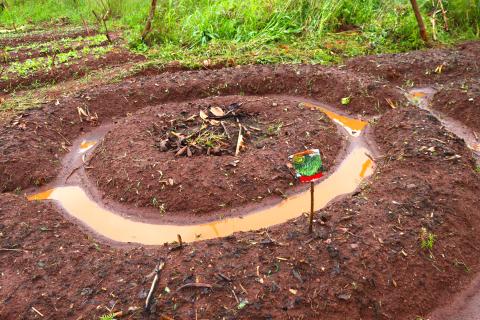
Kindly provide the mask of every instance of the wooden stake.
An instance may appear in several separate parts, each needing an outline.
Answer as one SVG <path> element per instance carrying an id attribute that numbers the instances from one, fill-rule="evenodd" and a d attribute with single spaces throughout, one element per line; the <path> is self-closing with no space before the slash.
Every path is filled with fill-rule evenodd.
<path id="1" fill-rule="evenodd" d="M 151 5 L 149 15 L 147 19 L 145 27 L 141 35 L 142 42 L 143 41 L 145 41 L 146 37 L 150 32 L 152 28 L 152 22 L 154 18 L 157 4 L 157 0 L 152 0 L 151 3 Z"/>
<path id="2" fill-rule="evenodd" d="M 420 33 L 420 36 L 427 46 L 430 46 L 430 41 L 429 41 L 425 26 L 418 5 L 417 0 L 410 0 L 413 9 L 418 25 Z"/>
<path id="3" fill-rule="evenodd" d="M 312 180 L 311 185 L 311 208 L 309 222 L 309 233 L 312 233 L 313 231 L 313 226 L 314 208 L 314 183 Z"/>

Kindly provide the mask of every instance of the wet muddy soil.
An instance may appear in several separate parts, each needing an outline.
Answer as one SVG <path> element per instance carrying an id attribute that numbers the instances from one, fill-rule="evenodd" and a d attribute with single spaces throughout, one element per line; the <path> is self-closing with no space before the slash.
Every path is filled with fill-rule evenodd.
<path id="1" fill-rule="evenodd" d="M 480 77 L 477 76 L 458 81 L 452 81 L 438 87 L 438 91 L 435 95 L 432 104 L 435 109 L 444 114 L 463 123 L 468 126 L 474 131 L 478 138 L 480 138 Z"/>
<path id="2" fill-rule="evenodd" d="M 455 47 L 411 52 L 400 54 L 361 57 L 350 60 L 346 65 L 348 69 L 371 75 L 376 75 L 379 79 L 386 80 L 407 90 L 413 87 L 434 87 L 437 91 L 432 101 L 431 107 L 445 115 L 461 122 L 478 132 L 480 128 L 479 87 L 480 65 L 479 61 L 480 51 L 480 42 L 473 41 L 462 44 Z"/>
<path id="3" fill-rule="evenodd" d="M 354 59 L 346 67 L 294 66 L 249 66 L 224 69 L 165 73 L 130 78 L 122 82 L 75 92 L 43 107 L 10 117 L 0 128 L 0 267 L 0 317 L 7 319 L 62 318 L 89 319 L 120 310 L 126 317 L 142 319 L 166 317 L 177 319 L 400 319 L 427 318 L 436 306 L 450 304 L 451 297 L 466 288 L 477 273 L 479 233 L 480 179 L 473 155 L 464 140 L 451 132 L 432 114 L 408 103 L 404 97 L 412 82 L 400 89 L 408 79 L 418 85 L 438 88 L 452 81 L 469 82 L 478 74 L 473 57 L 478 55 L 480 44 L 473 42 L 455 48 Z M 339 198 L 317 212 L 312 235 L 306 232 L 307 218 L 303 216 L 261 230 L 236 233 L 227 237 L 191 243 L 179 248 L 172 243 L 161 246 L 119 245 L 97 235 L 50 201 L 27 201 L 23 189 L 30 194 L 59 177 L 64 169 L 62 162 L 79 139 L 96 129 L 114 122 L 119 130 L 108 133 L 103 147 L 112 154 L 123 155 L 119 149 L 137 150 L 138 156 L 155 152 L 156 137 L 141 134 L 149 125 L 162 119 L 149 116 L 155 111 L 180 114 L 189 102 L 188 116 L 207 104 L 224 106 L 234 102 L 253 100 L 249 108 L 262 110 L 272 102 L 272 108 L 256 116 L 255 121 L 282 118 L 288 124 L 289 117 L 273 106 L 290 108 L 292 120 L 303 119 L 302 124 L 322 126 L 326 130 L 314 133 L 332 148 L 324 153 L 333 166 L 342 144 L 340 130 L 328 120 L 315 118 L 322 113 L 294 108 L 296 104 L 271 96 L 280 94 L 324 102 L 340 113 L 371 120 L 365 136 L 372 145 L 376 171 L 352 194 Z M 93 152 L 89 179 L 104 179 L 103 173 L 124 169 L 130 174 L 142 176 L 131 169 L 136 162 L 117 164 L 112 157 L 102 158 L 100 144 Z M 151 308 L 146 312 L 142 308 L 152 280 L 151 274 L 160 258 L 166 261 Z M 302 131 L 293 124 L 281 130 L 272 147 L 289 152 L 281 133 L 288 130 Z M 470 128 L 476 124 L 466 116 L 474 113 L 468 104 L 462 104 L 465 116 L 457 119 Z M 425 68 L 435 70 L 441 61 L 448 62 L 440 71 L 425 75 Z M 210 157 L 219 159 L 231 156 L 229 144 L 219 155 Z M 298 135 L 299 144 L 308 144 L 311 140 Z M 131 206 L 142 201 L 133 197 L 128 199 Z M 347 106 L 340 103 L 345 96 L 351 98 Z M 431 109 L 439 108 L 433 95 Z M 196 174 L 199 182 L 204 174 L 200 169 Z M 203 153 L 189 158 L 203 159 Z M 109 166 L 108 170 L 100 170 L 100 165 Z M 383 77 L 385 71 L 393 76 Z"/>
<path id="4" fill-rule="evenodd" d="M 181 319 L 196 317 L 209 318 L 285 318 L 292 317 L 342 319 L 347 315 L 353 319 L 410 319 L 413 315 L 425 314 L 440 301 L 448 301 L 451 295 L 468 282 L 472 274 L 465 270 L 478 264 L 476 250 L 478 219 L 474 213 L 478 206 L 479 178 L 472 170 L 472 158 L 464 143 L 441 128 L 438 121 L 423 111 L 413 108 L 388 112 L 377 124 L 372 134 L 383 156 L 375 176 L 353 196 L 337 202 L 318 213 L 314 236 L 306 234 L 304 217 L 273 227 L 266 232 L 240 233 L 231 237 L 192 244 L 180 250 L 169 252 L 168 247 L 144 248 L 136 246 L 124 249 L 111 247 L 77 231 L 78 226 L 63 217 L 51 203 L 27 202 L 23 197 L 10 194 L 2 194 L 2 247 L 16 249 L 20 251 L 2 251 L 2 295 L 5 300 L 0 311 L 7 318 L 19 315 L 25 318 L 35 318 L 32 307 L 49 316 L 86 317 L 107 313 L 106 307 L 132 314 L 134 318 L 150 318 L 140 310 L 152 278 L 146 277 L 154 268 L 158 258 L 163 257 L 166 261 L 153 309 L 152 319 L 162 314 Z M 438 238 L 432 251 L 421 249 L 419 235 L 422 227 L 436 234 Z M 177 289 L 191 282 L 210 284 L 211 288 Z M 249 302 L 239 310 L 238 304 L 245 299 Z M 450 161 L 452 152 L 461 156 Z M 7 265 L 16 265 L 16 273 Z M 434 139 L 442 139 L 446 144 L 439 143 Z M 437 152 L 428 151 L 433 146 Z M 409 301 L 401 305 L 397 301 Z M 16 223 L 20 219 L 26 223 Z"/>
<path id="5" fill-rule="evenodd" d="M 235 96 L 228 96 L 185 103 L 167 104 L 146 108 L 129 116 L 115 125 L 96 149 L 88 163 L 88 175 L 91 182 L 101 190 L 104 200 L 111 200 L 141 208 L 152 208 L 150 216 L 177 215 L 182 212 L 197 215 L 213 212 L 229 211 L 233 208 L 253 202 L 261 202 L 263 198 L 275 195 L 280 199 L 291 189 L 294 171 L 289 168 L 288 155 L 307 148 L 321 147 L 325 168 L 333 172 L 336 158 L 345 144 L 343 135 L 337 133 L 337 128 L 326 115 L 318 111 L 299 107 L 297 102 L 282 99 Z M 208 112 L 209 108 L 226 108 L 237 105 L 237 117 L 227 118 L 200 131 L 206 122 L 200 119 L 199 112 Z M 243 146 L 236 157 L 236 146 L 238 141 L 239 125 L 242 126 Z M 192 136 L 186 144 L 177 147 L 178 135 Z M 174 141 L 165 138 L 170 132 L 175 132 Z"/>
<path id="6" fill-rule="evenodd" d="M 277 66 L 247 66 L 216 70 L 209 70 L 178 72 L 166 72 L 159 75 L 131 78 L 117 84 L 110 84 L 81 91 L 47 104 L 41 109 L 28 111 L 10 119 L 6 126 L 0 129 L 2 164 L 0 168 L 0 188 L 5 191 L 44 185 L 56 176 L 60 167 L 59 158 L 67 153 L 72 140 L 101 124 L 121 119 L 131 113 L 146 107 L 166 102 L 187 101 L 211 96 L 236 94 L 253 95 L 287 94 L 312 98 L 331 105 L 346 113 L 365 117 L 390 109 L 387 99 L 399 103 L 406 100 L 403 94 L 365 76 L 357 77 L 347 72 L 326 67 L 301 65 L 297 66 L 281 65 Z M 79 108 L 87 112 L 94 117 L 79 117 Z M 341 105 L 341 99 L 345 97 L 350 97 L 351 102 L 347 106 Z"/>

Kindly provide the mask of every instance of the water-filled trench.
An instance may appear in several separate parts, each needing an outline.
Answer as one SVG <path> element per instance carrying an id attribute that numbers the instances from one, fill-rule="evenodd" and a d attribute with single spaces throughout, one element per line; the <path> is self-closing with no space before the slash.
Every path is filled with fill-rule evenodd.
<path id="1" fill-rule="evenodd" d="M 227 236 L 235 232 L 255 230 L 283 223 L 290 219 L 298 217 L 310 209 L 310 194 L 308 190 L 291 196 L 275 205 L 248 212 L 242 216 L 231 217 L 203 223 L 183 225 L 167 224 L 160 224 L 137 221 L 128 218 L 92 199 L 80 185 L 57 185 L 45 191 L 29 196 L 28 200 L 52 200 L 62 207 L 64 211 L 98 234 L 113 241 L 128 243 L 138 243 L 148 245 L 159 245 L 177 240 L 179 234 L 185 242 L 189 242 Z M 340 164 L 327 173 L 327 176 L 315 185 L 315 210 L 321 209 L 337 197 L 354 192 L 359 186 L 363 179 L 369 176 L 373 171 L 374 164 L 368 144 L 362 131 L 367 126 L 368 122 L 341 115 L 324 106 L 304 102 L 303 106 L 323 112 L 338 125 L 350 141 L 346 155 Z M 71 152 L 82 155 L 92 151 L 96 144 L 102 138 L 97 136 L 91 139 L 86 138 L 75 145 Z"/>

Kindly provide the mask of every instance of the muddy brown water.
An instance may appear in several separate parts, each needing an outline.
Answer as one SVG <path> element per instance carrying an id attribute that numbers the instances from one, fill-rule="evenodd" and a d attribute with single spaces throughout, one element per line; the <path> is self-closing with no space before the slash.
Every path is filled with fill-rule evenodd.
<path id="1" fill-rule="evenodd" d="M 437 90 L 433 88 L 428 87 L 424 88 L 416 88 L 409 91 L 406 96 L 411 102 L 420 108 L 427 111 L 440 121 L 443 126 L 449 131 L 464 140 L 468 148 L 472 150 L 477 159 L 480 158 L 480 138 L 476 136 L 473 130 L 464 125 L 460 122 L 446 117 L 437 111 L 430 108 L 430 103 Z"/>
<path id="2" fill-rule="evenodd" d="M 204 223 L 188 225 L 156 224 L 132 220 L 119 214 L 114 210 L 105 207 L 88 196 L 86 191 L 80 185 L 58 185 L 46 191 L 29 196 L 28 200 L 53 200 L 58 204 L 71 216 L 75 218 L 92 230 L 100 235 L 117 242 L 137 243 L 147 245 L 159 245 L 177 240 L 177 235 L 181 235 L 183 241 L 189 242 L 227 236 L 235 232 L 255 230 L 282 223 L 299 216 L 308 211 L 310 206 L 310 190 L 292 196 L 276 205 L 251 212 L 243 216 L 233 217 Z M 347 155 L 335 171 L 315 186 L 315 211 L 323 208 L 331 201 L 338 197 L 355 191 L 363 180 L 373 172 L 374 163 L 370 156 L 371 152 L 361 132 L 367 126 L 367 122 L 343 116 L 324 106 L 305 102 L 304 106 L 322 111 L 337 124 L 342 127 L 351 140 Z M 100 139 L 99 133 L 95 132 L 92 137 L 84 138 L 72 152 L 83 155 L 92 150 Z M 108 130 L 100 130 L 104 134 Z"/>
<path id="3" fill-rule="evenodd" d="M 282 223 L 298 216 L 307 211 L 310 205 L 310 192 L 306 191 L 287 199 L 272 207 L 255 212 L 242 217 L 234 217 L 202 224 L 192 225 L 163 225 L 134 221 L 121 216 L 90 199 L 82 188 L 78 186 L 62 186 L 29 197 L 30 200 L 43 200 L 47 199 L 57 201 L 67 213 L 79 220 L 97 233 L 114 241 L 139 243 L 147 245 L 160 245 L 166 242 L 171 242 L 177 240 L 177 234 L 181 235 L 184 241 L 189 242 L 227 236 L 235 232 L 259 229 Z M 355 146 L 337 170 L 326 179 L 316 185 L 315 190 L 315 210 L 319 210 L 336 197 L 353 192 L 364 178 L 372 173 L 372 161 L 366 154 L 370 151 L 362 146 Z"/>

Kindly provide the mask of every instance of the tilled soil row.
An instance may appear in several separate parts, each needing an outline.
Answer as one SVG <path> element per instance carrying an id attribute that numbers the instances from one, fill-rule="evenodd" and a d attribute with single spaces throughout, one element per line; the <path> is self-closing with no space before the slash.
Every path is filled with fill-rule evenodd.
<path id="1" fill-rule="evenodd" d="M 110 67 L 117 66 L 132 61 L 140 61 L 144 59 L 142 56 L 131 54 L 121 49 L 114 49 L 102 56 L 97 57 L 92 55 L 53 67 L 50 71 L 42 70 L 23 77 L 19 75 L 0 81 L 0 93 L 6 94 L 18 90 L 22 90 L 48 84 L 53 84 L 71 79 L 83 77 L 90 71 Z"/>
<path id="2" fill-rule="evenodd" d="M 44 42 L 62 39 L 65 38 L 73 38 L 81 36 L 89 36 L 93 35 L 97 33 L 97 31 L 93 29 L 88 31 L 83 29 L 79 30 L 63 31 L 60 29 L 58 32 L 54 31 L 42 32 L 26 34 L 20 34 L 17 36 L 12 36 L 0 37 L 0 46 L 4 47 L 7 46 L 17 46 L 21 44 L 24 44 L 36 42 Z"/>
<path id="3" fill-rule="evenodd" d="M 72 50 L 81 50 L 86 47 L 92 48 L 104 46 L 108 43 L 106 40 L 100 44 L 92 45 L 87 44 L 79 42 L 75 44 L 58 48 L 54 53 L 52 47 L 48 50 L 35 50 L 33 51 L 29 49 L 20 49 L 14 53 L 13 51 L 8 53 L 8 57 L 4 57 L 0 63 L 0 65 L 4 65 L 8 64 L 12 62 L 20 62 L 25 60 L 30 59 L 41 57 L 53 56 L 55 54 L 68 52 Z"/>

